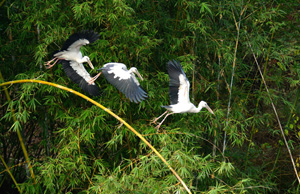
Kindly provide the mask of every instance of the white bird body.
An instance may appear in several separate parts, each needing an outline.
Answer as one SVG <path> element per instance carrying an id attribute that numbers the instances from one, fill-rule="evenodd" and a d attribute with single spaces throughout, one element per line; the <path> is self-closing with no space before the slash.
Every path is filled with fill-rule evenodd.
<path id="1" fill-rule="evenodd" d="M 98 86 L 94 82 L 95 79 L 91 77 L 89 73 L 88 73 L 83 65 L 83 63 L 87 62 L 93 70 L 94 68 L 88 56 L 83 56 L 80 50 L 81 46 L 83 46 L 92 43 L 99 38 L 99 34 L 91 31 L 83 31 L 76 33 L 72 34 L 64 43 L 61 50 L 57 51 L 53 54 L 54 58 L 46 63 L 47 68 L 50 68 L 55 65 L 56 62 L 62 63 L 64 71 L 71 80 L 79 85 L 83 90 L 93 96 L 97 96 L 100 94 L 100 90 Z M 53 65 L 50 63 L 54 61 Z"/>
<path id="2" fill-rule="evenodd" d="M 161 107 L 165 108 L 170 111 L 174 113 L 198 113 L 200 112 L 202 108 L 207 108 L 208 105 L 207 104 L 205 101 L 201 101 L 197 107 L 193 104 L 191 102 L 187 103 L 179 103 L 167 106 L 163 106 Z"/>
<path id="3" fill-rule="evenodd" d="M 103 66 L 103 69 L 105 69 L 105 68 L 110 66 L 110 69 L 109 67 L 107 73 L 112 74 L 115 80 L 116 79 L 120 81 L 122 80 L 126 80 L 129 79 L 132 75 L 130 70 L 130 73 L 127 69 L 126 65 L 122 63 L 115 63 L 111 62 L 113 63 L 108 63 Z"/>
<path id="4" fill-rule="evenodd" d="M 176 104 L 167 106 L 163 106 L 161 107 L 165 108 L 170 111 L 174 113 L 187 113 L 185 112 L 195 113 L 197 112 L 197 108 L 191 103 L 182 103 L 180 104 Z"/>
<path id="5" fill-rule="evenodd" d="M 71 50 L 67 49 L 69 50 L 59 52 L 54 54 L 55 57 L 66 60 L 70 61 L 73 60 L 71 61 L 76 61 L 78 63 L 82 63 L 87 61 L 82 60 L 83 57 L 81 52 L 76 50 Z"/>
<path id="6" fill-rule="evenodd" d="M 200 112 L 202 108 L 207 108 L 210 113 L 214 114 L 213 112 L 207 104 L 206 102 L 202 101 L 199 103 L 198 107 L 191 103 L 189 98 L 189 94 L 190 84 L 184 72 L 180 63 L 174 60 L 168 62 L 167 65 L 168 72 L 170 81 L 169 84 L 169 93 L 171 104 L 171 105 L 166 106 L 162 106 L 162 107 L 167 109 L 167 111 L 153 121 L 154 122 L 155 122 L 164 115 L 167 114 L 161 122 L 156 128 L 159 129 L 159 128 L 166 118 L 170 115 L 176 113 L 198 113 Z"/>
<path id="7" fill-rule="evenodd" d="M 125 64 L 121 63 L 112 62 L 105 64 L 102 68 L 101 68 L 97 70 L 101 70 L 107 80 L 128 98 L 129 98 L 131 102 L 133 101 L 136 103 L 140 102 L 145 99 L 147 98 L 147 94 L 140 85 L 136 77 L 135 76 L 136 73 L 140 79 L 143 80 L 143 79 L 138 71 L 135 67 L 133 67 L 128 70 Z"/>
<path id="8" fill-rule="evenodd" d="M 88 56 L 83 56 L 80 50 L 81 46 L 83 46 L 89 44 L 89 41 L 86 39 L 79 39 L 73 43 L 65 50 L 60 51 L 54 54 L 55 57 L 69 61 L 75 61 L 80 64 L 81 63 L 87 62 L 90 60 Z M 90 68 L 94 69 L 93 67 Z"/>

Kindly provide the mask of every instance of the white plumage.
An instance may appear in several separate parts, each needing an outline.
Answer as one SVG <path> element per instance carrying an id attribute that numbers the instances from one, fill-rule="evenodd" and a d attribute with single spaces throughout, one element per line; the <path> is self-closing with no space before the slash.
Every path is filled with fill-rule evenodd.
<path id="1" fill-rule="evenodd" d="M 185 75 L 181 74 L 179 76 L 179 81 L 180 83 L 178 91 L 178 102 L 179 104 L 190 103 L 189 92 L 190 84 Z"/>
<path id="2" fill-rule="evenodd" d="M 74 82 L 78 84 L 83 90 L 93 96 L 97 96 L 100 94 L 100 90 L 98 86 L 94 82 L 96 78 L 92 78 L 83 65 L 86 61 L 93 70 L 94 68 L 91 62 L 90 58 L 87 56 L 83 56 L 80 50 L 81 46 L 83 46 L 92 43 L 99 38 L 99 34 L 92 31 L 83 31 L 81 32 L 75 33 L 70 36 L 63 45 L 61 50 L 57 51 L 53 53 L 53 59 L 49 61 L 45 64 L 48 69 L 52 67 L 57 63 L 61 63 L 65 72 L 70 79 Z"/>
<path id="3" fill-rule="evenodd" d="M 197 108 L 194 104 L 193 105 L 190 101 L 189 94 L 190 84 L 182 68 L 181 64 L 177 61 L 173 60 L 174 61 L 169 61 L 167 64 L 167 68 L 169 76 L 170 81 L 169 84 L 169 93 L 171 104 L 172 105 L 164 106 L 161 107 L 168 109 L 164 113 L 154 120 L 153 123 L 154 123 L 164 115 L 167 114 L 164 118 L 159 124 L 156 128 L 157 128 L 157 131 L 161 125 L 168 116 L 175 113 L 196 113 L 200 112 L 202 108 L 207 108 L 210 113 L 214 114 L 210 107 L 208 106 L 206 102 L 202 101 L 199 104 Z"/>
<path id="4" fill-rule="evenodd" d="M 127 69 L 126 65 L 122 63 L 108 63 L 103 66 L 102 70 L 106 69 L 108 70 L 107 73 L 113 75 L 113 78 L 117 80 L 116 81 L 126 80 L 130 78 L 131 78 L 132 75 L 130 73 Z"/>
<path id="5" fill-rule="evenodd" d="M 146 99 L 147 98 L 147 94 L 140 85 L 136 77 L 135 76 L 136 73 L 140 79 L 143 80 L 143 79 L 138 71 L 135 67 L 133 67 L 128 70 L 125 64 L 112 62 L 113 63 L 108 63 L 98 70 L 101 70 L 107 80 L 128 98 L 129 98 L 131 102 L 133 101 L 136 103 L 141 102 L 141 101 Z"/>
<path id="6" fill-rule="evenodd" d="M 70 61 L 70 65 L 75 72 L 87 82 L 89 82 L 92 78 L 85 68 L 82 63 L 79 63 L 75 61 Z M 92 84 L 94 84 L 93 82 Z"/>

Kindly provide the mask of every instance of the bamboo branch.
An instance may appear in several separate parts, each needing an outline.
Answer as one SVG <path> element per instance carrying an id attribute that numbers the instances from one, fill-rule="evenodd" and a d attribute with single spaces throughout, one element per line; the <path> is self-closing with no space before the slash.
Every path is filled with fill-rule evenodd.
<path id="1" fill-rule="evenodd" d="M 143 141 L 145 144 L 149 146 L 164 163 L 180 182 L 188 193 L 191 194 L 191 192 L 187 186 L 176 172 L 168 163 L 156 149 L 139 133 L 125 121 L 117 115 L 99 103 L 88 97 L 84 95 L 83 94 L 69 88 L 53 83 L 45 81 L 39 80 L 26 79 L 24 80 L 18 80 L 6 82 L 0 84 L 0 88 L 2 86 L 10 85 L 18 83 L 38 83 L 55 87 L 65 90 L 81 97 L 82 98 L 87 100 L 95 105 L 99 107 L 114 117 L 121 122 Z"/>
<path id="2" fill-rule="evenodd" d="M 281 124 L 279 117 L 277 113 L 276 108 L 274 104 L 269 91 L 265 80 L 262 72 L 259 65 L 256 57 L 252 48 L 249 40 L 248 39 L 248 44 L 251 50 L 256 64 L 258 68 L 260 74 L 262 78 L 263 82 L 265 86 L 265 88 L 268 94 L 268 96 L 271 102 L 272 107 L 274 111 L 278 124 L 280 128 L 281 133 L 284 140 L 284 142 L 287 148 L 295 173 L 299 183 L 300 185 L 300 180 L 296 167 L 292 154 L 287 141 Z"/>

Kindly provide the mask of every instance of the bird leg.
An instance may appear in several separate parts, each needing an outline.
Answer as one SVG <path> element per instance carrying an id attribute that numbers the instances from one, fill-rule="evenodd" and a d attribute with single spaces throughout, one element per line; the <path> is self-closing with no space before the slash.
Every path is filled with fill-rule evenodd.
<path id="1" fill-rule="evenodd" d="M 160 124 L 155 127 L 157 129 L 157 133 L 158 132 L 161 125 L 169 115 L 174 114 L 173 112 L 169 113 L 164 117 L 164 119 L 159 123 Z"/>
<path id="2" fill-rule="evenodd" d="M 164 115 L 169 112 L 167 111 L 169 110 L 166 111 L 161 115 L 153 120 L 150 124 L 153 124 L 157 122 L 157 120 L 158 120 Z"/>
<path id="3" fill-rule="evenodd" d="M 45 66 L 48 66 L 45 68 L 49 69 L 55 65 L 59 59 L 56 57 L 51 60 L 45 63 Z M 55 59 L 55 61 L 51 66 L 51 61 L 52 63 Z"/>
<path id="4" fill-rule="evenodd" d="M 96 79 L 100 76 L 102 72 L 99 73 L 95 76 L 92 78 L 91 79 L 88 83 L 90 85 L 94 83 Z"/>

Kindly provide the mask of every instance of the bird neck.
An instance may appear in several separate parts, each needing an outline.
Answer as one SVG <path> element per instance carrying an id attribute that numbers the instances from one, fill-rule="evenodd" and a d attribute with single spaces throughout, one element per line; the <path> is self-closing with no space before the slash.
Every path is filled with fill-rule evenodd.
<path id="1" fill-rule="evenodd" d="M 203 107 L 199 104 L 197 108 L 195 109 L 196 113 L 199 113 Z"/>
<path id="2" fill-rule="evenodd" d="M 190 110 L 189 112 L 194 113 L 199 113 L 201 111 L 202 107 L 200 106 L 196 107 L 194 104 L 193 106 Z"/>
<path id="3" fill-rule="evenodd" d="M 83 63 L 87 62 L 87 60 L 85 56 L 84 57 L 77 59 L 78 64 L 79 63 Z"/>
<path id="4" fill-rule="evenodd" d="M 128 72 L 132 75 L 134 75 L 134 68 L 133 67 L 129 69 Z"/>

